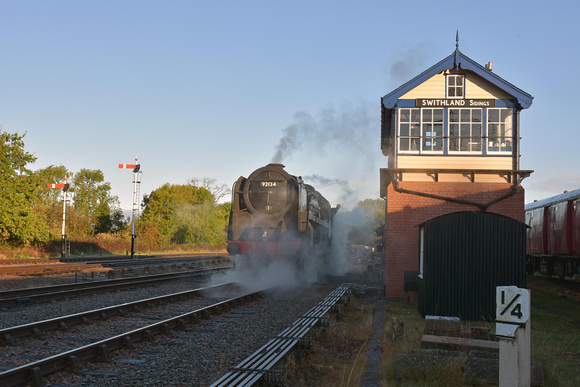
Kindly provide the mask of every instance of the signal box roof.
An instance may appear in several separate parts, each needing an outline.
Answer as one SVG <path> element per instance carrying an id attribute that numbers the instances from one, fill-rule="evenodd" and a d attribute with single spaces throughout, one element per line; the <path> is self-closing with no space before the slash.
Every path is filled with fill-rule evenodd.
<path id="1" fill-rule="evenodd" d="M 400 97 L 442 71 L 456 69 L 468 70 L 480 76 L 492 84 L 514 97 L 516 101 L 516 106 L 520 106 L 523 110 L 529 108 L 532 104 L 533 96 L 516 87 L 497 75 L 466 56 L 457 49 L 453 53 L 433 66 L 393 91 L 382 98 L 382 102 L 385 108 L 390 109 L 394 107 Z"/>

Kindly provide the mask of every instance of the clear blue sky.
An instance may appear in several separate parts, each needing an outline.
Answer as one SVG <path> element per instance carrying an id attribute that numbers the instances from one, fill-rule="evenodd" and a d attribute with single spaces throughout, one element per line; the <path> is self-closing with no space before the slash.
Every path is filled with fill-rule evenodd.
<path id="1" fill-rule="evenodd" d="M 460 51 L 480 64 L 493 61 L 493 72 L 535 97 L 533 105 L 521 114 L 522 149 L 521 168 L 536 170 L 524 183 L 526 202 L 580 188 L 579 156 L 580 122 L 577 117 L 580 85 L 578 74 L 580 26 L 577 20 L 580 4 L 576 0 L 550 2 L 460 1 L 193 1 L 102 0 L 98 1 L 16 1 L 0 0 L 0 126 L 9 133 L 26 133 L 25 148 L 38 158 L 32 169 L 61 164 L 74 173 L 83 168 L 102 170 L 125 210 L 132 207 L 132 172 L 118 169 L 118 163 L 133 163 L 137 155 L 143 169 L 141 193 L 149 193 L 165 183 L 184 184 L 188 179 L 208 177 L 231 186 L 237 178 L 271 162 L 282 139 L 293 136 L 300 150 L 289 147 L 280 156 L 288 172 L 305 177 L 333 202 L 352 206 L 357 200 L 379 197 L 379 168 L 387 166 L 380 150 L 380 98 L 453 52 L 458 29 Z"/>

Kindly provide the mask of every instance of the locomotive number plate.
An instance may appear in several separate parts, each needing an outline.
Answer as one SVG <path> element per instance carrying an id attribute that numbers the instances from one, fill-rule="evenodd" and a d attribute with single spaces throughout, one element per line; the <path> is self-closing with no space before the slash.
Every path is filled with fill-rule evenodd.
<path id="1" fill-rule="evenodd" d="M 260 186 L 263 187 L 276 187 L 277 185 L 277 183 L 275 182 L 268 181 L 266 182 L 260 182 Z"/>

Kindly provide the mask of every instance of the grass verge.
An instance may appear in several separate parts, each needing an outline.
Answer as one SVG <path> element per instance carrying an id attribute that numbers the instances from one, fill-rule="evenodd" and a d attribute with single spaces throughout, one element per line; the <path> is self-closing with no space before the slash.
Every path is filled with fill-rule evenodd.
<path id="1" fill-rule="evenodd" d="M 360 386 L 362 376 L 365 364 L 369 336 L 371 335 L 376 297 L 359 297 L 341 305 L 341 312 L 331 315 L 329 326 L 316 328 L 312 332 L 313 348 L 293 351 L 286 361 L 283 370 L 285 384 L 289 386 L 322 387 Z"/>
<path id="2" fill-rule="evenodd" d="M 528 287 L 531 291 L 531 309 L 532 360 L 542 363 L 545 387 L 580 386 L 580 304 L 577 292 L 571 291 L 569 286 L 559 285 L 551 281 L 547 282 L 543 278 L 528 277 Z M 397 356 L 419 348 L 424 327 L 424 320 L 420 315 L 416 306 L 409 308 L 404 301 L 388 301 L 387 306 L 387 325 L 385 329 L 385 352 L 383 358 L 383 371 L 382 386 L 454 386 L 477 385 L 477 382 L 465 380 L 461 368 L 452 363 L 447 369 L 438 369 L 426 374 L 407 375 L 403 378 L 397 378 L 396 372 Z M 394 342 L 390 341 L 392 316 L 404 323 L 404 333 L 400 339 Z M 492 322 L 475 322 L 461 321 L 466 329 L 472 325 L 487 326 L 494 330 L 496 325 Z"/>

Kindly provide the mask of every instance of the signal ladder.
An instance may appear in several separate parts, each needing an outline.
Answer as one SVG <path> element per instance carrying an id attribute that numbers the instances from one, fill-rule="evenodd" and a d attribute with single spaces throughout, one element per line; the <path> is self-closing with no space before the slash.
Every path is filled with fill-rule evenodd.
<path id="1" fill-rule="evenodd" d="M 67 236 L 64 240 L 64 247 L 65 255 L 70 256 L 70 238 L 68 237 Z"/>
<path id="2" fill-rule="evenodd" d="M 142 172 L 140 171 L 134 175 L 137 180 L 135 183 L 135 201 L 134 206 L 135 210 L 134 223 L 139 218 L 140 214 L 140 188 Z M 139 249 L 138 248 L 138 239 L 139 238 L 135 237 L 134 244 L 134 249 L 135 253 L 138 253 Z"/>

